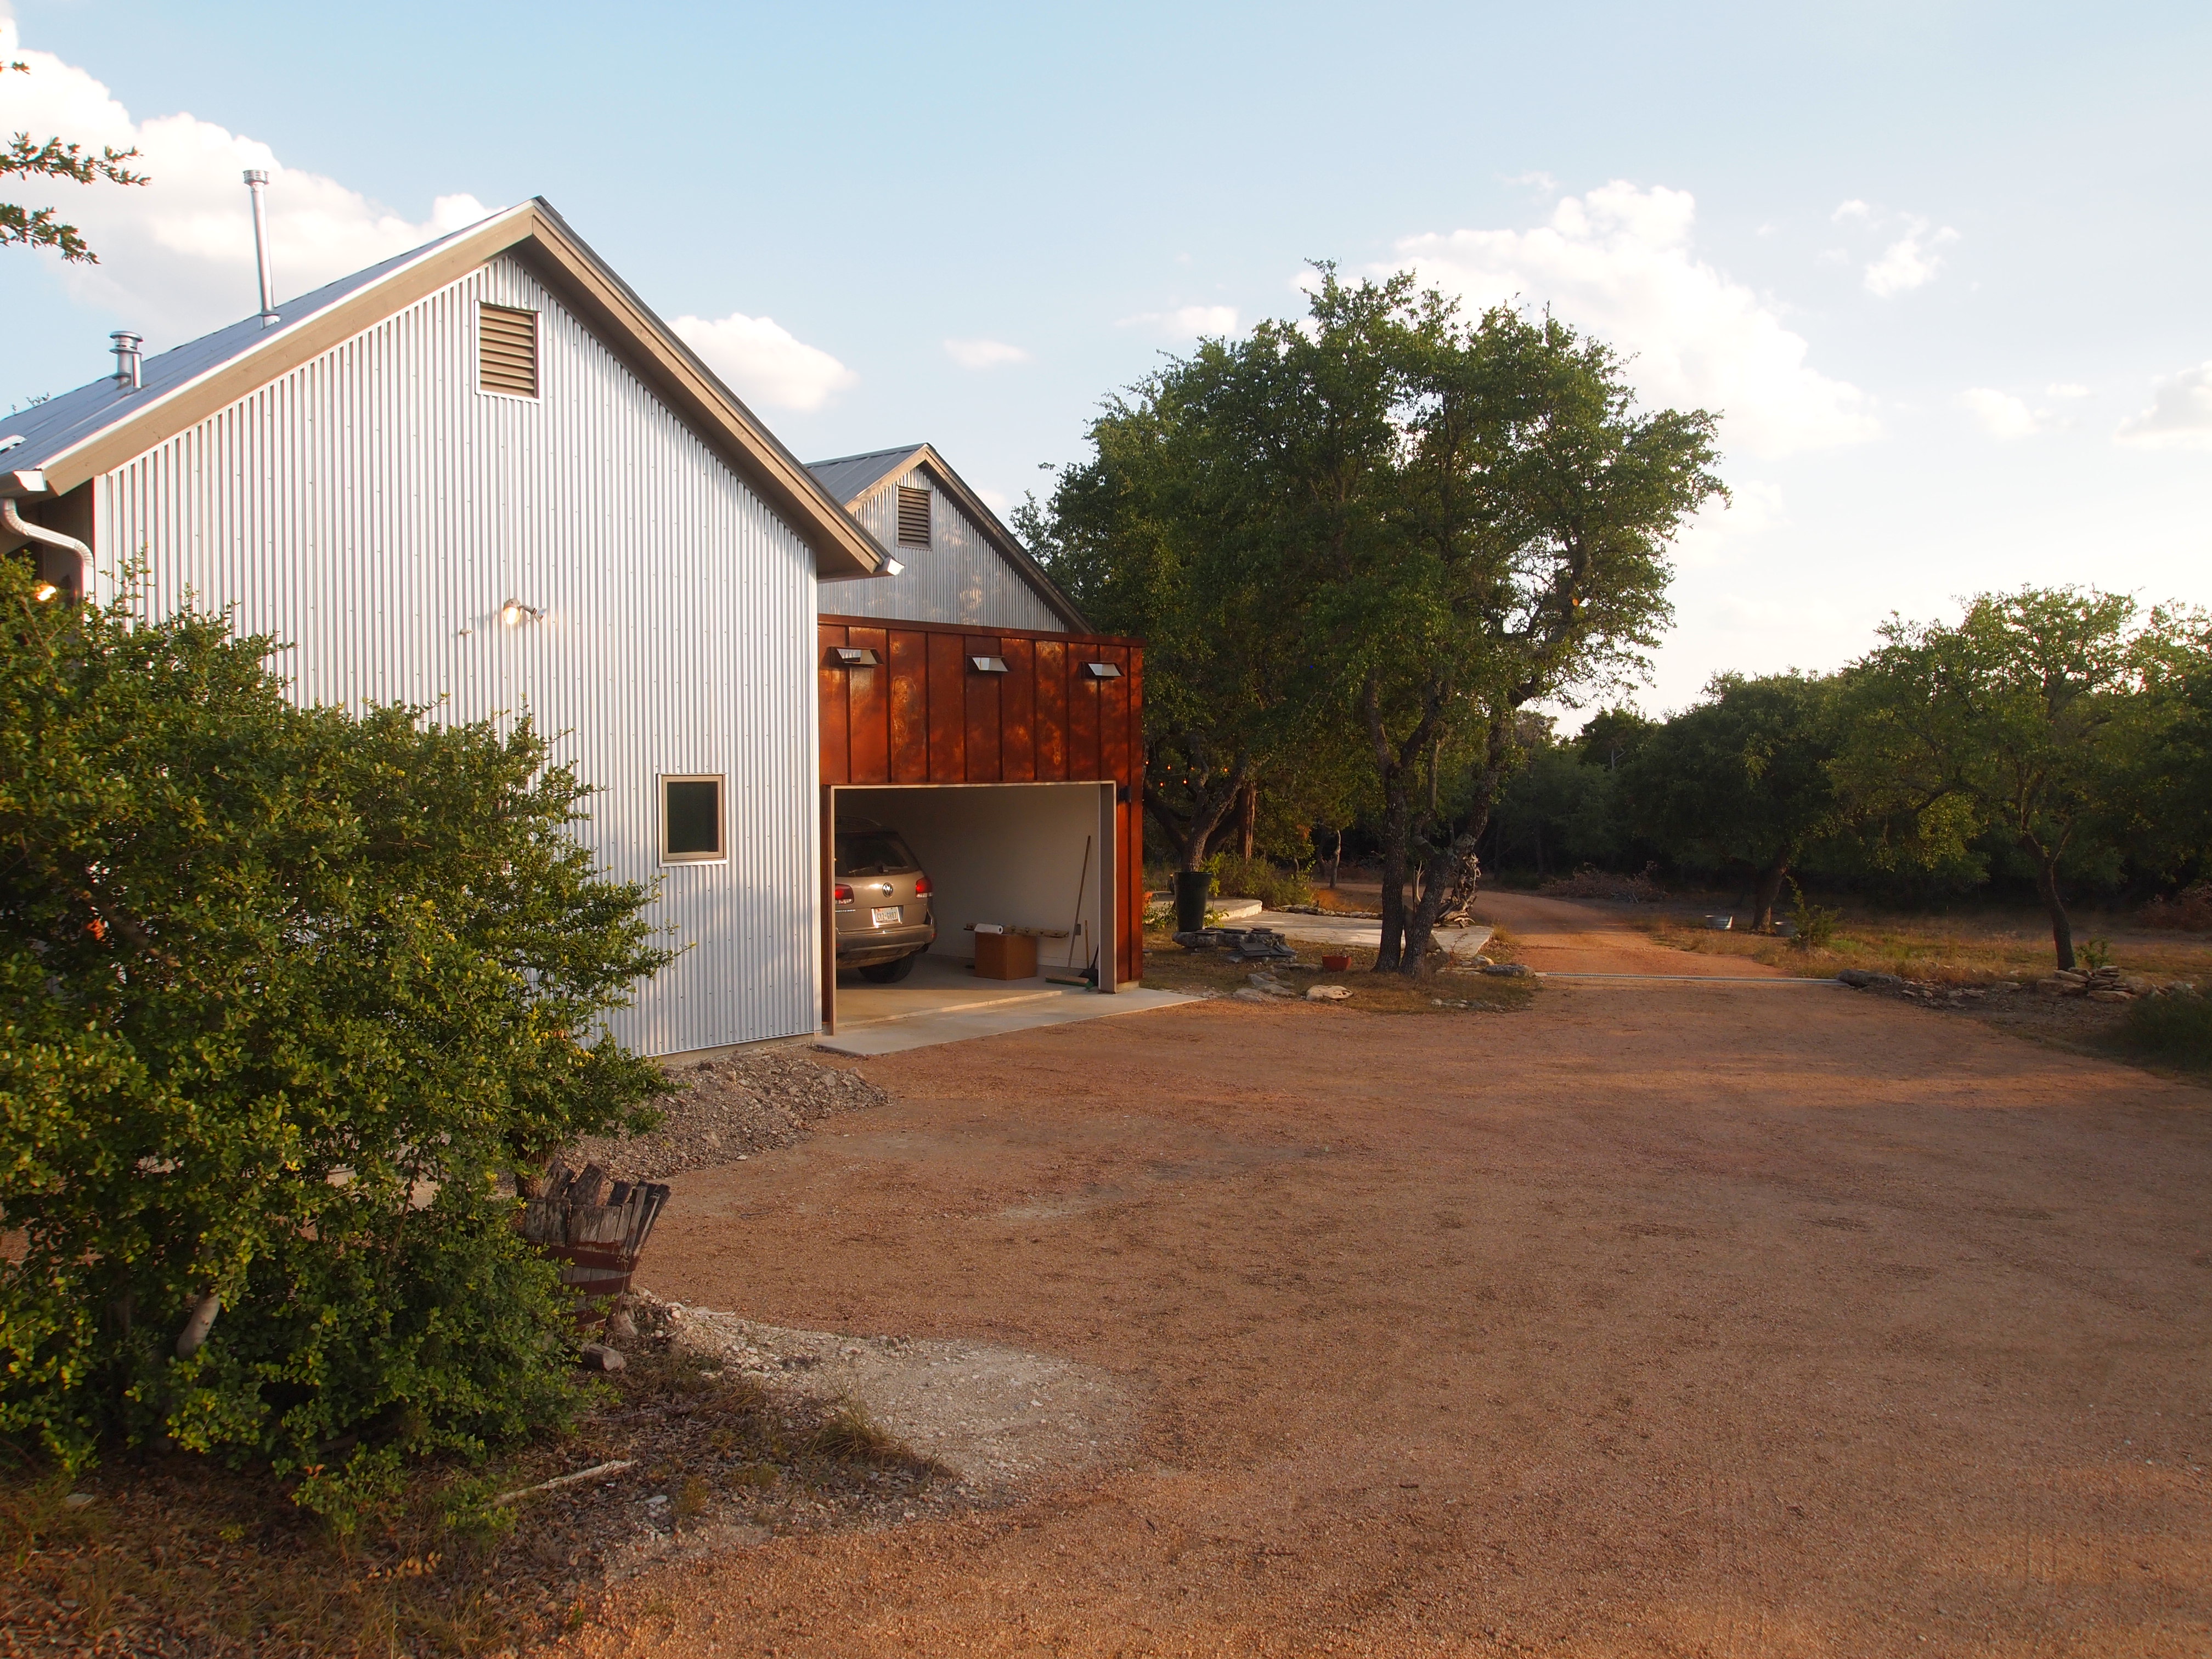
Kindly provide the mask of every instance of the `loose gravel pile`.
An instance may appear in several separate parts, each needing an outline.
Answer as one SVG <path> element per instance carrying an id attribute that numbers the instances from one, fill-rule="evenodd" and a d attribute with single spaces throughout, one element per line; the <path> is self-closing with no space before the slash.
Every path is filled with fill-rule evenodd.
<path id="1" fill-rule="evenodd" d="M 793 1050 L 772 1050 L 703 1062 L 672 1073 L 684 1090 L 661 1103 L 662 1126 L 646 1135 L 623 1138 L 586 1137 L 565 1156 L 573 1167 L 596 1162 L 618 1180 L 658 1180 L 685 1170 L 724 1164 L 792 1144 L 811 1135 L 816 1124 L 836 1112 L 870 1109 L 887 1103 L 886 1092 L 855 1072 L 825 1066 Z"/>

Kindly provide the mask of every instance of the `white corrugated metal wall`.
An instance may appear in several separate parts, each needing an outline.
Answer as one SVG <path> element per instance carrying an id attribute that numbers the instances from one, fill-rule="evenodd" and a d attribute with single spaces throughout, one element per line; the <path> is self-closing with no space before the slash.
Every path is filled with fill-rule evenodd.
<path id="1" fill-rule="evenodd" d="M 862 501 L 854 514 L 884 546 L 893 549 L 907 568 L 899 576 L 825 583 L 819 591 L 825 613 L 1045 631 L 1065 631 L 1065 623 L 1005 560 L 980 529 L 934 483 L 926 469 L 918 466 Z M 902 486 L 933 489 L 932 541 L 927 550 L 896 547 L 896 489 Z"/>
<path id="2" fill-rule="evenodd" d="M 191 591 L 202 608 L 232 607 L 240 632 L 266 632 L 295 647 L 283 660 L 303 701 L 434 704 L 434 720 L 463 720 L 528 710 L 598 795 L 577 834 L 616 878 L 664 881 L 658 915 L 688 947 L 613 1024 L 620 1039 L 648 1053 L 667 1053 L 810 1031 L 817 1026 L 817 734 L 812 654 L 813 558 L 796 534 L 515 259 L 502 257 L 106 476 L 98 501 L 101 568 L 143 550 L 156 613 L 174 610 Z M 657 776 L 663 773 L 726 774 L 728 861 L 659 866 Z M 479 301 L 540 313 L 540 400 L 477 392 L 474 329 Z M 498 611 L 509 597 L 544 610 L 543 619 L 503 628 Z"/>

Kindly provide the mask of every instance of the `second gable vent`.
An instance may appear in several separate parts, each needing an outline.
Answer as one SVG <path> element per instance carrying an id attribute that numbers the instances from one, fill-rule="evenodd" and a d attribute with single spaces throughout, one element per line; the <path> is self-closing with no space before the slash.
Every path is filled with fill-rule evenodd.
<path id="1" fill-rule="evenodd" d="M 932 491 L 927 489 L 901 486 L 898 489 L 897 518 L 897 544 L 902 547 L 927 548 L 931 543 Z"/>
<path id="2" fill-rule="evenodd" d="M 483 391 L 531 398 L 538 396 L 538 313 L 489 304 L 479 307 L 479 382 Z"/>

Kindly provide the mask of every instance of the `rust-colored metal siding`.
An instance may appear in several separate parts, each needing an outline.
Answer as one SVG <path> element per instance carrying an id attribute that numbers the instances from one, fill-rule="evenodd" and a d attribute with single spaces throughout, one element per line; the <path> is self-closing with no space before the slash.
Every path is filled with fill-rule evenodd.
<path id="1" fill-rule="evenodd" d="M 957 626 L 823 616 L 818 631 L 819 776 L 823 785 L 1110 782 L 1116 786 L 1117 978 L 1137 982 L 1143 972 L 1141 643 L 1132 640 L 1033 631 L 986 631 Z M 878 665 L 856 668 L 832 665 L 831 653 L 844 647 L 872 650 Z M 1004 676 L 972 672 L 971 656 L 1002 656 L 1009 670 Z M 1109 662 L 1121 671 L 1118 679 L 1093 679 L 1085 665 Z"/>

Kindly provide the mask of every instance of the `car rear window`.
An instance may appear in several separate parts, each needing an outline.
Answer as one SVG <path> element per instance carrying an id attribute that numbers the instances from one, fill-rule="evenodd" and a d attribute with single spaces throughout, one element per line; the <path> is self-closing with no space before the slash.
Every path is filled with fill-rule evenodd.
<path id="1" fill-rule="evenodd" d="M 839 875 L 868 875 L 904 871 L 919 867 L 908 847 L 894 831 L 866 831 L 839 834 L 836 839 L 836 869 Z"/>

